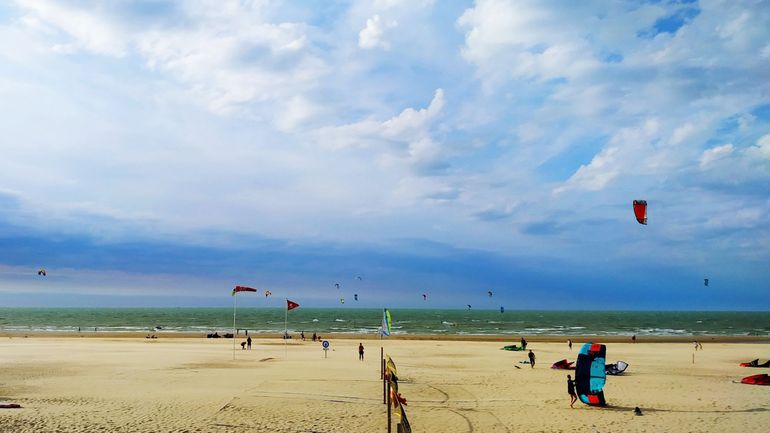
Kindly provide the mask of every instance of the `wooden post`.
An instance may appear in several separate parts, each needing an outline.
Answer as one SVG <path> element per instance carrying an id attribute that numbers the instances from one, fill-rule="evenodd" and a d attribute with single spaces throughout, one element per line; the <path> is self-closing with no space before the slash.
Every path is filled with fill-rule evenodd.
<path id="1" fill-rule="evenodd" d="M 381 379 L 384 378 L 384 367 L 385 363 L 384 358 L 384 350 L 382 346 L 381 349 L 381 353 L 380 351 L 381 357 Z"/>
<path id="2" fill-rule="evenodd" d="M 382 378 L 383 384 L 383 404 L 387 404 L 386 395 L 387 393 L 386 388 L 387 384 L 387 380 L 383 374 L 383 380 Z"/>
<path id="3" fill-rule="evenodd" d="M 387 398 L 387 419 L 388 425 L 387 429 L 388 433 L 391 433 L 391 428 L 392 424 L 391 419 L 391 409 L 390 394 L 389 389 L 387 393 L 386 392 Z"/>

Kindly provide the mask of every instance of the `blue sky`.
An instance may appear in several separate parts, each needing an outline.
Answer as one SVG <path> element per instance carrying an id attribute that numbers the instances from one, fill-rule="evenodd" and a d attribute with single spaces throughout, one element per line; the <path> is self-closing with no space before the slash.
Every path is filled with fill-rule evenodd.
<path id="1" fill-rule="evenodd" d="M 0 306 L 225 306 L 232 285 L 245 284 L 274 292 L 259 305 L 276 306 L 284 296 L 310 306 L 336 306 L 343 295 L 347 307 L 487 307 L 564 309 L 768 309 L 770 297 L 770 3 L 717 1 L 583 2 L 497 1 L 457 2 L 382 0 L 346 2 L 218 1 L 144 1 L 127 2 L 20 0 L 0 4 Z M 637 225 L 630 205 L 635 198 L 649 201 L 649 225 Z M 46 279 L 36 276 L 40 266 L 49 270 Z"/>

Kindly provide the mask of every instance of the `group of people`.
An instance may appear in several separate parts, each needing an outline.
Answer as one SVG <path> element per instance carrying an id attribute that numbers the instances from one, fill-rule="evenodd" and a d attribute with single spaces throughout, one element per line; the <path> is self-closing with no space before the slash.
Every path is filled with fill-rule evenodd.
<path id="1" fill-rule="evenodd" d="M 246 340 L 242 342 L 241 343 L 242 350 L 244 350 L 248 348 L 248 350 L 251 350 L 252 346 L 252 340 L 251 336 L 248 336 Z"/>

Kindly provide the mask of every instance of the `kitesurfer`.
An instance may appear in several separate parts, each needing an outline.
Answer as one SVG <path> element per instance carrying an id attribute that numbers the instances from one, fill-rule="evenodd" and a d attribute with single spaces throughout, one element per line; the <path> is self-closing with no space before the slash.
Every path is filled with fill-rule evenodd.
<path id="1" fill-rule="evenodd" d="M 574 404 L 577 400 L 577 397 L 575 389 L 575 384 L 574 380 L 572 380 L 570 375 L 567 375 L 567 381 L 568 393 L 570 396 L 570 406 L 572 409 Z"/>
<path id="2" fill-rule="evenodd" d="M 364 360 L 364 347 L 362 343 L 359 343 L 358 350 L 359 356 L 359 360 L 362 361 Z"/>
<path id="3" fill-rule="evenodd" d="M 251 350 L 252 346 L 252 340 L 251 336 L 248 336 L 247 339 L 247 344 L 248 350 Z"/>
<path id="4" fill-rule="evenodd" d="M 530 348 L 528 355 L 530 364 L 531 364 L 531 368 L 534 368 L 535 364 L 535 359 L 536 359 L 535 355 Z"/>

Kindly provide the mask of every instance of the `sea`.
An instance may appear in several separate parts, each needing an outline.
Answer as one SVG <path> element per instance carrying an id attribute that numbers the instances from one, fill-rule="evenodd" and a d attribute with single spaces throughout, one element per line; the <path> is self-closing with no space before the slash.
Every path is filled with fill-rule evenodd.
<path id="1" fill-rule="evenodd" d="M 547 311 L 415 309 L 390 309 L 393 335 L 539 335 L 560 336 L 583 335 L 694 336 L 704 335 L 727 336 L 770 336 L 770 312 L 660 311 Z M 233 332 L 233 310 L 229 308 L 0 308 L 0 332 L 91 332 L 220 333 Z M 296 333 L 303 331 L 307 334 L 378 334 L 382 323 L 383 309 L 309 308 L 301 307 L 287 313 L 281 308 L 241 308 L 237 310 L 236 327 L 255 333 L 283 333 L 286 319 L 289 332 Z"/>

